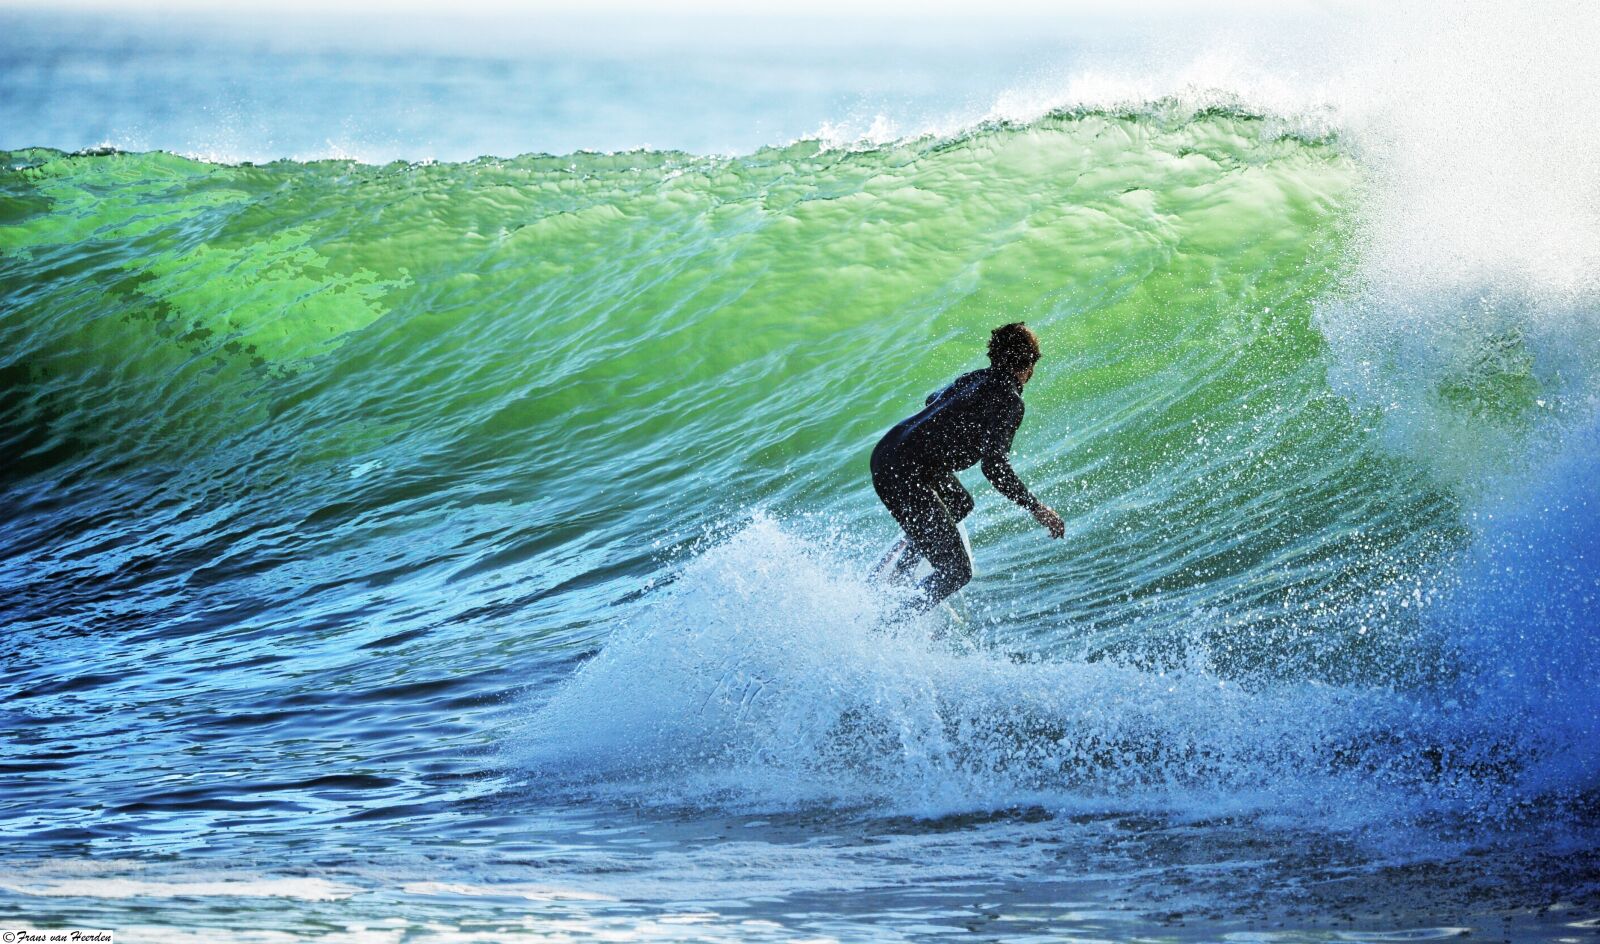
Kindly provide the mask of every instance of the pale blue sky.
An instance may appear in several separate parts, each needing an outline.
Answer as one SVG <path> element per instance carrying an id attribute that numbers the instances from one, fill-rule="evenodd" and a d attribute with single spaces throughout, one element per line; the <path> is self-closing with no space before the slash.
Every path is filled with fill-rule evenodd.
<path id="1" fill-rule="evenodd" d="M 1277 13 L 1341 10 L 1370 5 L 1352 0 L 1215 0 L 1202 4 L 1177 0 L 758 0 L 677 0 L 668 4 L 641 0 L 374 0 L 133 0 L 0 0 L 0 6 L 42 10 L 90 9 L 225 12 L 244 9 L 297 10 L 325 12 L 388 13 L 403 11 L 467 15 L 474 14 L 505 15 L 596 14 L 615 13 L 752 15 L 783 14 L 898 16 L 963 15 L 984 18 L 998 16 L 1043 16 Z"/>

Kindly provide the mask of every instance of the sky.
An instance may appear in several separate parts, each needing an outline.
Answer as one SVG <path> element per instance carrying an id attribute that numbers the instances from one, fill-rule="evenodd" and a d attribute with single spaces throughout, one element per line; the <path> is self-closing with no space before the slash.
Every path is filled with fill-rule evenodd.
<path id="1" fill-rule="evenodd" d="M 679 0 L 667 3 L 638 0 L 224 0 L 0 0 L 0 7 L 43 10 L 83 9 L 168 12 L 262 10 L 339 13 L 384 13 L 408 12 L 451 15 L 528 16 L 646 13 L 654 15 L 787 15 L 919 17 L 934 16 L 965 16 L 983 18 L 1002 16 L 1055 17 L 1121 15 L 1165 15 L 1205 13 L 1236 14 L 1339 10 L 1361 5 L 1351 0 L 1217 0 L 1202 4 L 1177 0 L 879 0 Z"/>

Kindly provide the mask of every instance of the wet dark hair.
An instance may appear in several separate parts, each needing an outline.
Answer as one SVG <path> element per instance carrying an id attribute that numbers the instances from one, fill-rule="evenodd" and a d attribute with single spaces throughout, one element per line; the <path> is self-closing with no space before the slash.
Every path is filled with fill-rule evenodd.
<path id="1" fill-rule="evenodd" d="M 991 365 L 996 368 L 1010 370 L 1020 370 L 1033 366 L 1040 358 L 1041 354 L 1036 334 L 1022 322 L 1015 322 L 998 327 L 991 332 L 987 350 Z"/>

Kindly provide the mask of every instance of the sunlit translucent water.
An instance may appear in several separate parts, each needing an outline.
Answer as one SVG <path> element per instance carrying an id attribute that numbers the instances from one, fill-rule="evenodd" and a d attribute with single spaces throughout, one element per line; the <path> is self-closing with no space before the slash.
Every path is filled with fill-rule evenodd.
<path id="1" fill-rule="evenodd" d="M 0 923 L 117 927 L 128 940 L 203 940 L 243 933 L 364 941 L 622 936 L 737 940 L 938 936 L 1314 940 L 1593 936 L 1596 374 L 1595 226 L 1582 181 L 1543 217 L 1560 239 L 1440 222 L 1517 219 L 1514 202 L 1478 197 L 1470 177 L 1528 149 L 1422 136 L 1451 157 L 1415 179 L 1404 109 L 1296 107 L 1254 86 L 1074 104 L 871 143 L 779 134 L 732 157 L 654 150 L 377 165 L 338 160 L 224 164 L 161 152 L 82 155 L 24 146 L 5 153 L 0 189 L 4 710 Z M 1021 316 L 1046 345 L 1014 457 L 1027 482 L 1069 521 L 1055 543 L 973 477 L 978 577 L 947 614 L 885 626 L 886 596 L 861 578 L 892 532 L 864 474 L 875 437 L 953 374 L 977 365 L 988 328 Z M 1506 24 L 1483 12 L 1458 24 L 1460 43 Z M 1549 102 L 1561 143 L 1591 129 Z M 1482 107 L 1536 136 L 1497 98 Z"/>

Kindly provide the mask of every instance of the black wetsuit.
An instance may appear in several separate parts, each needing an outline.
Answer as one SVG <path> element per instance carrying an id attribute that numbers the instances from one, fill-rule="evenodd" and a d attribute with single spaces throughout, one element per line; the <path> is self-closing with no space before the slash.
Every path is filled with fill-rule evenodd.
<path id="1" fill-rule="evenodd" d="M 905 555 L 896 571 L 907 574 L 920 557 L 927 557 L 935 572 L 921 583 L 922 605 L 931 607 L 970 581 L 972 566 L 956 525 L 973 509 L 973 499 L 953 474 L 982 461 L 983 475 L 1006 497 L 1031 511 L 1039 505 L 1011 467 L 1007 455 L 1024 413 L 1020 382 L 1010 373 L 989 368 L 967 373 L 927 399 L 925 409 L 895 425 L 877 444 L 870 460 L 874 489 L 908 536 L 913 553 Z"/>

